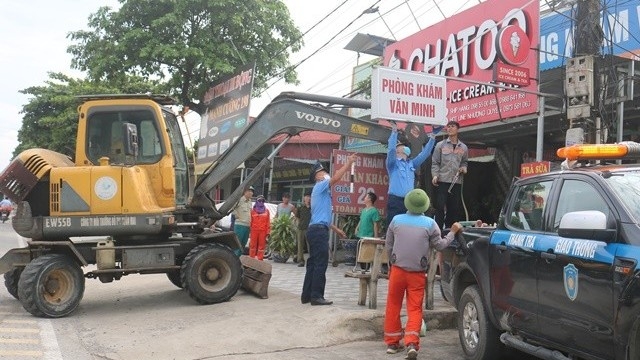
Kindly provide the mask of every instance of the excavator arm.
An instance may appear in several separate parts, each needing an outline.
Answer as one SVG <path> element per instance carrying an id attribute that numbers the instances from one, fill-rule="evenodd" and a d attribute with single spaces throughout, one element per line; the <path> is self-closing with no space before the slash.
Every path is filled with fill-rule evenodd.
<path id="1" fill-rule="evenodd" d="M 224 204 L 220 209 L 216 209 L 212 200 L 208 195 L 214 187 L 226 178 L 246 160 L 275 135 L 286 134 L 290 137 L 305 131 L 313 130 L 372 140 L 383 143 L 387 143 L 391 130 L 374 122 L 353 118 L 318 105 L 313 105 L 302 102 L 301 100 L 332 105 L 340 105 L 359 108 L 370 108 L 370 102 L 366 101 L 316 95 L 296 93 L 282 93 L 269 104 L 265 108 L 234 143 L 207 169 L 196 184 L 190 207 L 202 209 L 205 215 L 217 219 L 225 217 L 242 195 L 244 186 L 239 186 L 226 200 Z M 286 141 L 284 141 L 270 156 L 262 160 L 255 168 L 243 184 L 250 184 L 269 167 L 271 160 Z"/>

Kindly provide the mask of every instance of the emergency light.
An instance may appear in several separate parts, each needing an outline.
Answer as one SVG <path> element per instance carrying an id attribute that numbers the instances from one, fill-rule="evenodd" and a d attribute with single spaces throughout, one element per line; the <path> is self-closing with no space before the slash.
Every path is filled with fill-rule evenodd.
<path id="1" fill-rule="evenodd" d="M 564 147 L 557 150 L 557 156 L 563 158 L 570 160 L 591 160 L 608 159 L 635 158 L 640 157 L 640 143 L 632 142 L 623 142 L 615 144 L 578 144 L 567 147 Z"/>

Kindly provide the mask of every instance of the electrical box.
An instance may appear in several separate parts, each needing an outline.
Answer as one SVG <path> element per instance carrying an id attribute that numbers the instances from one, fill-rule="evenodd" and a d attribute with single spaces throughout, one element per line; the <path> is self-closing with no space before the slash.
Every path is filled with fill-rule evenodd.
<path id="1" fill-rule="evenodd" d="M 583 56 L 569 59 L 566 66 L 565 89 L 568 98 L 567 111 L 567 116 L 569 119 L 584 118 L 590 117 L 591 107 L 595 106 L 594 79 L 594 56 Z"/>

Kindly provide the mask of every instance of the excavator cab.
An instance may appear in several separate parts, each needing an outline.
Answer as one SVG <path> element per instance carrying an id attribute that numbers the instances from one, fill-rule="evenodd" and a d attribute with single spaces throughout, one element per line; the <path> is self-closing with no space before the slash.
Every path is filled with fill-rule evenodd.
<path id="1" fill-rule="evenodd" d="M 110 166 L 141 166 L 151 177 L 153 197 L 159 199 L 160 207 L 185 207 L 189 196 L 187 158 L 183 139 L 176 116 L 168 109 L 161 105 L 173 104 L 170 99 L 156 97 L 136 99 L 129 95 L 121 96 L 112 95 L 98 98 L 92 97 L 80 107 L 81 120 L 79 124 L 76 165 L 100 165 L 100 159 L 106 157 Z M 83 122 L 82 115 L 86 115 Z"/>

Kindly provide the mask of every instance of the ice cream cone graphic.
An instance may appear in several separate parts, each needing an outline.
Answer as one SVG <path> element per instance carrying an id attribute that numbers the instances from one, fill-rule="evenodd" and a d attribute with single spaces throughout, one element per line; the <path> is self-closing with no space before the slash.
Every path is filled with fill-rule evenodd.
<path id="1" fill-rule="evenodd" d="M 514 57 L 517 55 L 519 47 L 520 47 L 520 42 L 521 40 L 519 36 L 516 32 L 513 32 L 510 38 L 510 42 L 512 49 L 513 55 Z"/>

